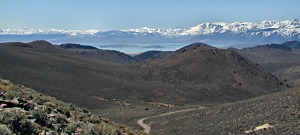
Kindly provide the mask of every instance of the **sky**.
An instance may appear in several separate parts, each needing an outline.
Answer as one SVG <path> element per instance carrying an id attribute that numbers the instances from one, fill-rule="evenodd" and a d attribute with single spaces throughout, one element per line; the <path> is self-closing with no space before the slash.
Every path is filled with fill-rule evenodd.
<path id="1" fill-rule="evenodd" d="M 191 27 L 200 23 L 209 22 L 252 22 L 257 23 L 266 20 L 285 20 L 300 19 L 300 0 L 0 0 L 0 28 L 21 28 L 44 29 L 69 29 L 88 30 L 92 29 L 103 30 L 119 30 L 144 27 L 155 28 L 162 28 Z"/>

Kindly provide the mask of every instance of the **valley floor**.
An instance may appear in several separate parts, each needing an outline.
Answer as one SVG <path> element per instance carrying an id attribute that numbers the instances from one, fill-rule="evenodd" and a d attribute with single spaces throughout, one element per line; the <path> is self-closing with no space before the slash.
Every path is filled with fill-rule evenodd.
<path id="1" fill-rule="evenodd" d="M 138 125 L 140 125 L 142 128 L 143 126 L 144 132 L 149 134 L 151 130 L 151 126 L 149 125 L 152 123 L 146 124 L 143 122 L 148 119 L 161 117 L 165 116 L 179 113 L 193 111 L 191 110 L 202 109 L 206 107 L 198 107 L 196 108 L 185 109 L 183 110 L 173 111 L 162 114 L 154 116 L 153 116 L 142 118 L 137 121 Z"/>
<path id="2" fill-rule="evenodd" d="M 272 94 L 237 102 L 213 106 L 204 108 L 195 106 L 186 106 L 160 107 L 149 103 L 128 107 L 118 107 L 107 110 L 93 110 L 94 113 L 100 113 L 104 116 L 121 123 L 125 123 L 130 126 L 142 130 L 146 133 L 162 135 L 185 134 L 244 134 L 248 133 L 261 134 L 296 134 L 300 132 L 300 88 L 293 88 Z M 256 130 L 261 127 L 267 126 L 266 130 Z"/>

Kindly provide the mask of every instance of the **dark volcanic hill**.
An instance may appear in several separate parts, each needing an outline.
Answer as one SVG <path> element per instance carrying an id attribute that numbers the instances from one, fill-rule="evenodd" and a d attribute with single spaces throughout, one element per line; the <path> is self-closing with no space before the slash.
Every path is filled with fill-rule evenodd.
<path id="1" fill-rule="evenodd" d="M 0 76 L 7 79 L 11 79 L 13 82 L 25 85 L 29 87 L 37 89 L 41 92 L 55 97 L 62 100 L 90 108 L 104 108 L 116 105 L 115 101 L 112 99 L 126 99 L 132 97 L 136 97 L 134 99 L 140 95 L 136 92 L 146 86 L 137 85 L 136 83 L 143 84 L 138 80 L 134 80 L 138 74 L 131 70 L 126 66 L 121 66 L 117 64 L 105 61 L 87 57 L 59 48 L 44 41 L 37 41 L 33 43 L 8 43 L 0 44 Z M 98 99 L 109 99 L 104 101 Z M 44 49 L 38 49 L 40 48 L 46 48 Z"/>
<path id="2" fill-rule="evenodd" d="M 3 78 L 31 87 L 56 98 L 82 106 L 95 109 L 100 108 L 108 108 L 119 105 L 121 101 L 136 103 L 146 102 L 150 101 L 175 104 L 193 104 L 210 103 L 217 104 L 225 102 L 231 102 L 280 91 L 288 87 L 277 78 L 263 69 L 258 65 L 251 62 L 235 52 L 201 45 L 187 48 L 172 54 L 160 60 L 149 60 L 133 65 L 122 65 L 83 56 L 54 46 L 44 41 L 38 41 L 26 44 L 20 43 L 0 44 L 0 74 Z M 39 48 L 46 48 L 47 51 L 35 48 Z M 35 47 L 22 47 L 33 45 Z"/>
<path id="3" fill-rule="evenodd" d="M 18 49 L 16 48 L 20 48 L 34 51 L 39 52 L 51 53 L 56 52 L 56 53 L 60 52 L 60 53 L 65 51 L 62 51 L 62 50 L 54 46 L 48 42 L 42 40 L 38 40 L 36 41 L 27 43 L 15 42 L 1 43 L 1 46 L 12 47 Z"/>
<path id="4" fill-rule="evenodd" d="M 193 44 L 187 47 L 178 50 L 174 53 L 160 60 L 155 60 L 143 62 L 138 65 L 139 69 L 143 72 L 149 74 L 149 80 L 160 80 L 165 83 L 169 83 L 175 85 L 176 87 L 172 89 L 172 92 L 166 92 L 168 95 L 161 94 L 161 96 L 170 96 L 176 93 L 181 93 L 174 99 L 179 99 L 185 102 L 194 102 L 191 100 L 202 101 L 208 101 L 212 102 L 217 101 L 221 101 L 225 102 L 232 101 L 236 101 L 261 95 L 279 91 L 286 86 L 277 78 L 273 75 L 267 72 L 257 64 L 253 63 L 234 51 L 219 49 L 203 44 L 199 43 L 197 44 Z M 183 98 L 188 97 L 190 98 Z"/>
<path id="5" fill-rule="evenodd" d="M 296 86 L 300 86 L 300 42 L 296 41 L 290 41 L 280 44 L 271 44 L 261 45 L 253 47 L 237 50 L 240 54 L 249 59 L 255 62 L 260 64 L 268 70 L 280 77 L 289 81 L 293 82 Z"/>
<path id="6" fill-rule="evenodd" d="M 139 61 L 143 61 L 148 59 L 151 58 L 159 59 L 163 58 L 172 53 L 174 52 L 171 51 L 149 51 L 142 53 L 135 56 L 133 57 L 135 58 Z"/>
<path id="7" fill-rule="evenodd" d="M 82 54 L 82 55 L 98 59 L 112 62 L 116 63 L 125 64 L 132 64 L 137 62 L 138 60 L 131 56 L 122 52 L 117 51 L 113 50 L 106 50 L 100 49 L 90 46 L 83 45 L 77 44 L 63 44 L 58 47 L 60 47 L 67 50 L 75 53 Z"/>
<path id="8" fill-rule="evenodd" d="M 65 49 L 84 49 L 97 50 L 98 48 L 92 46 L 84 45 L 69 43 L 65 44 L 62 44 L 58 46 Z"/>
<path id="9" fill-rule="evenodd" d="M 189 48 L 192 48 L 198 46 L 209 46 L 209 45 L 202 43 L 194 43 L 189 45 L 188 45 L 181 48 L 175 51 L 148 51 L 135 56 L 134 57 L 140 62 L 146 60 L 150 58 L 161 59 L 173 53 L 184 51 Z"/>
<path id="10" fill-rule="evenodd" d="M 250 59 L 256 62 L 263 63 L 267 63 L 274 62 L 272 63 L 279 62 L 277 63 L 284 62 L 294 62 L 299 59 L 298 58 L 300 54 L 300 42 L 296 41 L 290 41 L 280 44 L 273 44 L 259 45 L 254 47 L 244 48 L 239 50 L 240 53 L 246 56 Z"/>

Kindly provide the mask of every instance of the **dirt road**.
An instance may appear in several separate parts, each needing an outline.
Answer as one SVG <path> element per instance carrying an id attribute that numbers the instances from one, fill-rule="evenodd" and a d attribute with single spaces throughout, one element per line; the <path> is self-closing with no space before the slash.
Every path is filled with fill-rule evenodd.
<path id="1" fill-rule="evenodd" d="M 137 121 L 137 122 L 140 126 L 144 128 L 144 132 L 149 134 L 151 129 L 151 126 L 148 125 L 143 122 L 146 120 L 146 119 L 160 117 L 173 114 L 178 113 L 190 111 L 198 109 L 202 109 L 207 107 L 197 107 L 198 108 L 183 109 L 185 110 L 174 111 L 162 114 L 155 116 L 142 118 Z"/>

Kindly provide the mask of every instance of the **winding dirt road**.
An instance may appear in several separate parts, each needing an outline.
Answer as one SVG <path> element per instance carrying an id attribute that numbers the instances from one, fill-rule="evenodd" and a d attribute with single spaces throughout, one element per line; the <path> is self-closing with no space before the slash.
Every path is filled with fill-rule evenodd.
<path id="1" fill-rule="evenodd" d="M 144 128 L 144 132 L 148 134 L 150 133 L 151 128 L 152 127 L 144 123 L 144 122 L 146 119 L 160 117 L 173 114 L 178 113 L 191 111 L 193 110 L 207 108 L 205 107 L 196 107 L 198 108 L 183 109 L 185 110 L 174 111 L 162 114 L 155 116 L 142 118 L 137 121 L 137 122 L 140 126 Z"/>

